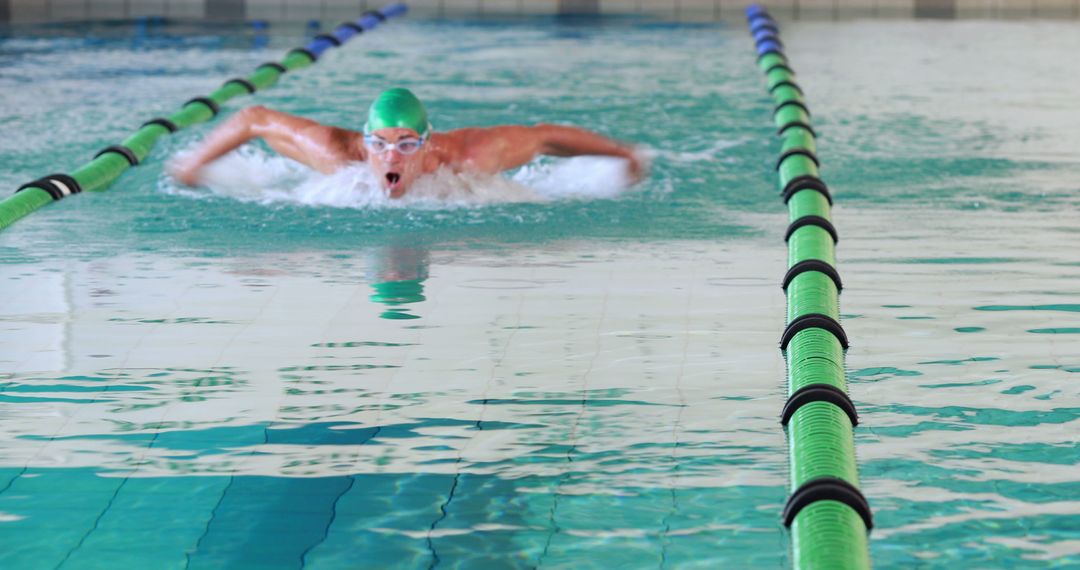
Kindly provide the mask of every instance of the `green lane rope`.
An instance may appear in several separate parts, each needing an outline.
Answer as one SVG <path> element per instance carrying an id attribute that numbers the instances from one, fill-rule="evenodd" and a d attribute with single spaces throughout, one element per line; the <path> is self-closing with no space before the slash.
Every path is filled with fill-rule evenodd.
<path id="1" fill-rule="evenodd" d="M 374 29 L 389 18 L 403 15 L 408 9 L 403 3 L 393 3 L 379 10 L 368 11 L 356 21 L 344 22 L 330 34 L 319 34 L 306 46 L 290 50 L 281 63 L 269 62 L 260 65 L 249 77 L 230 79 L 206 97 L 197 97 L 186 102 L 179 111 L 166 118 L 157 118 L 146 122 L 131 136 L 118 145 L 109 146 L 97 154 L 90 162 L 68 174 L 52 174 L 21 186 L 12 196 L 0 201 L 0 230 L 40 208 L 53 202 L 84 191 L 99 191 L 107 188 L 128 169 L 146 160 L 159 137 L 214 119 L 220 107 L 233 98 L 250 94 L 274 85 L 284 73 L 301 69 L 314 63 L 325 50 L 339 46 L 360 33 Z"/>
<path id="2" fill-rule="evenodd" d="M 784 53 L 777 24 L 760 4 L 747 7 L 748 22 L 758 50 L 758 63 L 774 101 L 773 121 L 783 142 L 776 166 L 781 194 L 789 209 L 789 224 L 785 238 L 788 244 L 788 271 L 782 283 L 787 296 L 787 323 L 780 343 L 787 361 L 788 397 L 780 421 L 786 427 L 789 445 L 791 493 L 781 518 L 790 529 L 794 567 L 801 569 L 860 570 L 870 568 L 868 534 L 873 525 L 869 504 L 860 492 L 852 432 L 859 419 L 847 392 L 844 355 L 849 341 L 840 323 L 839 296 L 842 284 L 836 268 L 835 246 L 839 238 L 831 220 L 832 197 L 819 172 L 815 134 L 804 94 Z"/>

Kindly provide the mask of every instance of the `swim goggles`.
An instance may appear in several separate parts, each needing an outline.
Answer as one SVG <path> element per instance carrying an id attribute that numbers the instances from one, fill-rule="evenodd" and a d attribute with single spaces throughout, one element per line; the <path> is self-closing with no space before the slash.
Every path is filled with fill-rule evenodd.
<path id="1" fill-rule="evenodd" d="M 408 138 L 392 143 L 374 135 L 364 135 L 364 142 L 367 148 L 376 154 L 383 154 L 395 149 L 403 155 L 412 155 L 419 151 L 425 140 L 425 137 L 415 138 Z"/>

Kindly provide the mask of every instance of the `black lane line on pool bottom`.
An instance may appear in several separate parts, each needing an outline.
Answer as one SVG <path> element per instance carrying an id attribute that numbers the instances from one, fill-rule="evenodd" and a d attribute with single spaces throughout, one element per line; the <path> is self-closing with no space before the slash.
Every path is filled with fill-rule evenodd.
<path id="1" fill-rule="evenodd" d="M 300 566 L 301 570 L 306 568 L 308 554 L 318 546 L 324 543 L 328 537 L 330 529 L 335 521 L 337 516 L 337 506 L 341 499 L 352 489 L 355 484 L 355 476 L 349 476 L 349 483 L 335 498 L 331 505 L 331 514 L 324 527 L 323 534 L 319 540 L 307 546 L 300 556 Z M 359 444 L 362 445 L 373 438 L 377 435 L 378 429 L 367 439 Z"/>
<path id="2" fill-rule="evenodd" d="M 862 519 L 868 531 L 872 530 L 873 526 L 872 513 L 868 502 L 862 493 L 850 483 L 842 479 L 831 477 L 821 477 L 810 480 L 799 487 L 789 498 L 783 510 L 782 516 L 785 526 L 790 528 L 795 518 L 802 509 L 817 501 L 828 500 L 840 502 L 852 508 Z"/>
<path id="3" fill-rule="evenodd" d="M 803 330 L 810 328 L 819 328 L 834 335 L 841 344 L 842 348 L 847 350 L 849 346 L 847 335 L 840 323 L 828 315 L 817 313 L 809 313 L 800 316 L 789 323 L 785 328 L 782 335 L 780 346 L 781 350 L 786 350 L 788 345 L 794 336 Z"/>
<path id="4" fill-rule="evenodd" d="M 858 425 L 858 415 L 854 404 L 844 391 L 831 384 L 816 383 L 804 386 L 790 396 L 781 412 L 781 425 L 786 427 L 795 413 L 803 406 L 815 402 L 828 402 L 840 408 L 848 417 L 853 427 Z"/>

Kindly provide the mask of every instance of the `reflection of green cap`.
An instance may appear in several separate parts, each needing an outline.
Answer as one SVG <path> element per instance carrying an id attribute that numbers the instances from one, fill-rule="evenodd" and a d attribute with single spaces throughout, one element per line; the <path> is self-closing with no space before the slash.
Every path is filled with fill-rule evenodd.
<path id="1" fill-rule="evenodd" d="M 421 279 L 411 280 L 389 281 L 371 284 L 376 293 L 369 297 L 373 301 L 390 305 L 396 305 L 420 302 L 425 300 L 423 293 L 423 285 Z"/>
<path id="2" fill-rule="evenodd" d="M 385 91 L 379 95 L 369 108 L 368 120 L 364 128 L 365 135 L 380 129 L 401 127 L 412 129 L 422 136 L 426 136 L 430 128 L 425 108 L 419 99 L 410 91 L 404 88 L 394 88 Z"/>
<path id="3" fill-rule="evenodd" d="M 420 302 L 424 301 L 422 278 L 415 280 L 390 281 L 371 284 L 376 292 L 369 297 L 373 301 L 385 304 L 391 307 L 380 315 L 381 318 L 398 320 L 407 319 L 419 319 L 418 315 L 411 314 L 407 309 L 396 307 L 399 305 Z"/>

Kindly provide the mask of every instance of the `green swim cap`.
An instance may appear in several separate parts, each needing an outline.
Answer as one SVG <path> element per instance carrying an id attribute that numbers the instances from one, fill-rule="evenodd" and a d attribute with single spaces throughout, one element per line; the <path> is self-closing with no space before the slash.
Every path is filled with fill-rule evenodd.
<path id="1" fill-rule="evenodd" d="M 410 91 L 404 88 L 394 88 L 385 91 L 379 95 L 369 108 L 368 120 L 364 127 L 365 134 L 369 134 L 379 129 L 400 127 L 412 129 L 422 136 L 426 136 L 431 128 L 428 120 L 426 111 L 420 100 Z"/>

